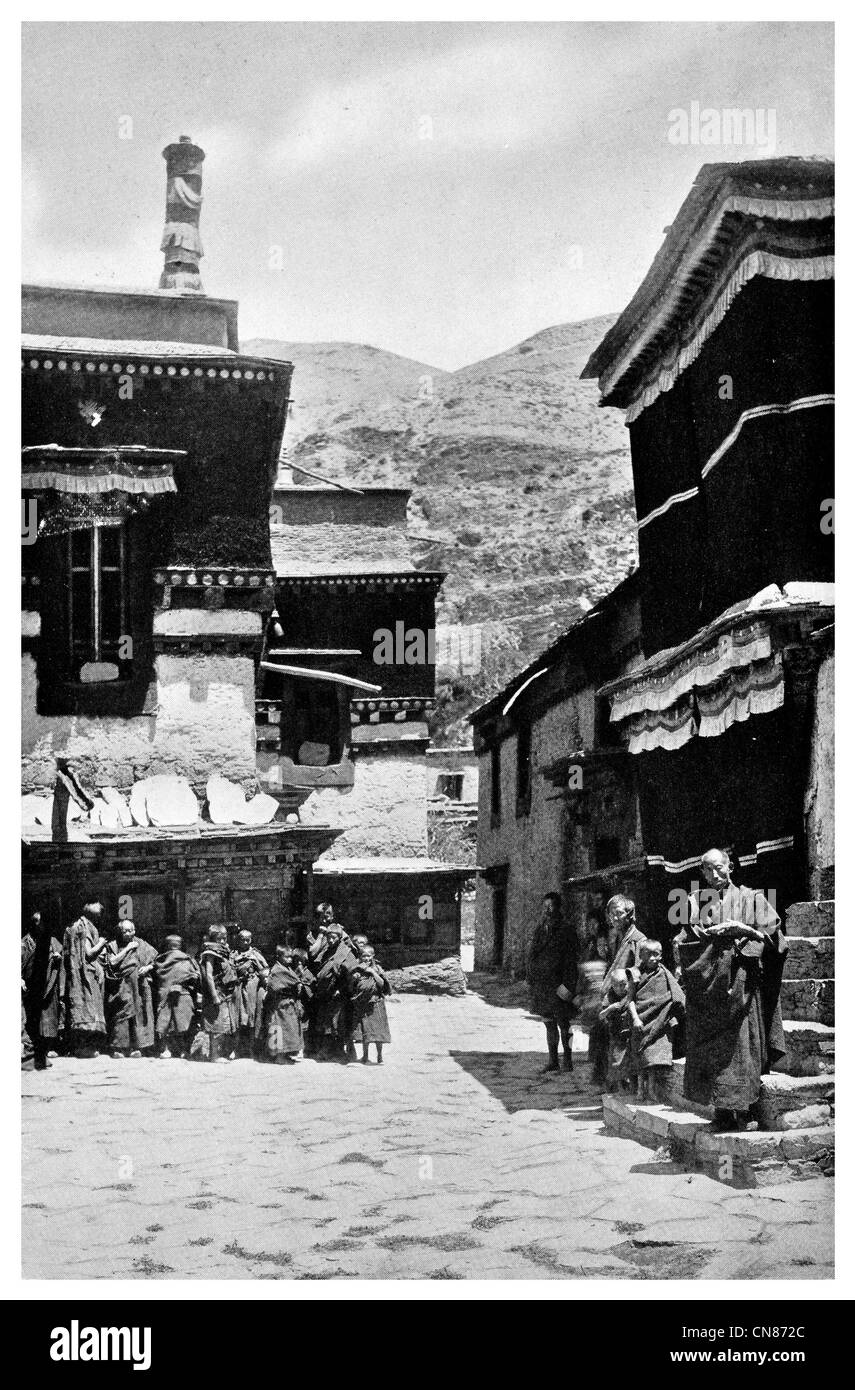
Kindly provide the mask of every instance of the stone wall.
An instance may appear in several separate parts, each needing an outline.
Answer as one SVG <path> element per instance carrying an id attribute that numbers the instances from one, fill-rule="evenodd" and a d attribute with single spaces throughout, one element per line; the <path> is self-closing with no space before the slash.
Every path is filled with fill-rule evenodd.
<path id="1" fill-rule="evenodd" d="M 300 808 L 300 819 L 305 824 L 332 824 L 345 830 L 324 858 L 360 858 L 375 855 L 387 857 L 418 857 L 427 854 L 427 814 L 423 749 L 419 740 L 417 752 L 403 746 L 372 750 L 369 746 L 360 747 L 356 760 L 353 786 L 316 789 Z"/>
<path id="2" fill-rule="evenodd" d="M 585 690 L 547 709 L 535 719 L 532 729 L 531 799 L 528 814 L 517 816 L 516 793 L 517 738 L 514 734 L 501 742 L 502 811 L 499 825 L 491 826 L 490 758 L 488 753 L 480 759 L 478 857 L 479 868 L 508 864 L 504 965 L 518 975 L 524 968 L 528 941 L 539 917 L 542 898 L 547 891 L 561 891 L 567 868 L 562 802 L 555 787 L 542 775 L 543 767 L 572 749 L 593 744 L 595 708 L 593 691 Z M 493 888 L 479 875 L 476 905 L 475 968 L 489 968 L 493 960 Z"/>
<path id="3" fill-rule="evenodd" d="M 251 656 L 206 654 L 160 655 L 154 660 L 156 696 L 152 713 L 129 717 L 43 716 L 36 713 L 36 668 L 33 656 L 22 654 L 22 791 L 53 787 L 57 755 L 69 758 L 85 786 L 113 786 L 127 793 L 136 780 L 159 773 L 172 773 L 186 777 L 200 796 L 209 776 L 216 770 L 250 790 L 256 787 L 254 664 Z"/>
<path id="4" fill-rule="evenodd" d="M 808 781 L 805 794 L 808 864 L 810 892 L 817 899 L 824 895 L 824 871 L 835 864 L 834 823 L 834 652 L 823 658 L 817 674 L 814 721 Z"/>

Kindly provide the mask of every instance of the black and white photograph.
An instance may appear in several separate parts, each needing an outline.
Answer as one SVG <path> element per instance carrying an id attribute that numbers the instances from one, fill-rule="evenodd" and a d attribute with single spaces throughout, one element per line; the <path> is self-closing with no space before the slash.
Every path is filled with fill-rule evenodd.
<path id="1" fill-rule="evenodd" d="M 835 1046 L 834 23 L 827 20 L 607 19 L 197 19 L 181 16 L 24 21 L 21 54 L 21 1285 L 129 1281 L 131 1299 L 175 1280 L 220 1299 L 232 1281 L 348 1298 L 432 1281 L 459 1299 L 468 1286 L 626 1300 L 650 1285 L 728 1299 L 728 1287 L 834 1282 Z M 805 1359 L 749 1322 L 729 1360 Z M 73 1323 L 49 1355 L 84 1361 L 90 1328 Z"/>

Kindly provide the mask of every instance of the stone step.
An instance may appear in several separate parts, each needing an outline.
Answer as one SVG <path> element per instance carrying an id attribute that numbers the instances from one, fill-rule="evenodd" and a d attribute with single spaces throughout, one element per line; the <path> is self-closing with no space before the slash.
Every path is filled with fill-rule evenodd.
<path id="1" fill-rule="evenodd" d="M 606 1132 L 632 1140 L 652 1149 L 667 1149 L 672 1160 L 690 1167 L 701 1169 L 713 1178 L 735 1186 L 760 1186 L 832 1174 L 834 1159 L 834 1131 L 830 1125 L 780 1131 L 717 1133 L 712 1131 L 710 1119 L 703 1114 L 670 1106 L 638 1103 L 620 1095 L 604 1095 L 603 1116 Z"/>
<path id="2" fill-rule="evenodd" d="M 788 952 L 784 967 L 784 979 L 791 980 L 808 978 L 823 979 L 833 979 L 835 975 L 835 938 L 831 936 L 788 936 Z"/>
<path id="3" fill-rule="evenodd" d="M 781 1009 L 784 1019 L 820 1023 L 830 1027 L 834 1025 L 834 1006 L 835 984 L 833 979 L 821 978 L 805 978 L 803 979 L 786 979 L 782 982 L 780 997 Z"/>
<path id="4" fill-rule="evenodd" d="M 821 937 L 834 935 L 834 899 L 793 903 L 787 909 L 785 914 L 785 923 L 788 936 Z"/>
<path id="5" fill-rule="evenodd" d="M 783 1026 L 787 1045 L 787 1056 L 784 1062 L 776 1066 L 775 1071 L 795 1076 L 815 1076 L 833 1072 L 835 1063 L 835 1028 L 820 1023 L 786 1019 Z"/>
<path id="6" fill-rule="evenodd" d="M 761 1119 L 765 1129 L 780 1131 L 827 1126 L 832 1122 L 833 1116 L 835 1082 L 833 1072 L 807 1076 L 773 1072 L 763 1077 L 761 1088 Z M 671 1107 L 711 1119 L 713 1114 L 711 1109 L 686 1100 L 683 1093 L 684 1060 L 675 1062 L 665 1088 L 666 1101 Z"/>

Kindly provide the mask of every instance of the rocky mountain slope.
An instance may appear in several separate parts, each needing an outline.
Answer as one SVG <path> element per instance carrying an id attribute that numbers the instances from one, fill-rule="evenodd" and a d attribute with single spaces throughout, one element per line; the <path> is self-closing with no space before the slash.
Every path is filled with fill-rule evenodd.
<path id="1" fill-rule="evenodd" d="M 438 742 L 469 738 L 466 713 L 489 697 L 626 574 L 636 559 L 633 498 L 627 433 L 620 412 L 598 408 L 596 383 L 579 381 L 579 371 L 614 319 L 605 317 L 549 328 L 503 353 L 450 373 L 367 346 L 344 343 L 296 343 L 257 339 L 243 344 L 244 351 L 294 361 L 293 406 L 286 434 L 287 460 L 340 480 L 412 487 L 411 528 L 418 565 L 448 572 L 441 598 L 438 622 L 478 626 L 481 631 L 481 669 L 474 673 L 443 671 L 435 733 Z"/>

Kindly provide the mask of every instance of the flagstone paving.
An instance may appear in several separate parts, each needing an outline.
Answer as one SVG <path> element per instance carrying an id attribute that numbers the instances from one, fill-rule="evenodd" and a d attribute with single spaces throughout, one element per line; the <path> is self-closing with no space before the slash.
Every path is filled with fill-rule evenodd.
<path id="1" fill-rule="evenodd" d="M 574 1073 L 541 1077 L 543 1027 L 499 990 L 458 999 L 400 996 L 389 1002 L 393 1039 L 381 1067 L 304 1061 L 286 1069 L 242 1061 L 212 1066 L 175 1060 L 57 1060 L 47 1073 L 23 1073 L 23 1270 L 25 1278 L 214 1279 L 471 1279 L 832 1278 L 832 1181 L 821 1179 L 742 1191 L 675 1167 L 668 1156 L 604 1134 L 598 1097 L 589 1093 L 583 1049 Z"/>

